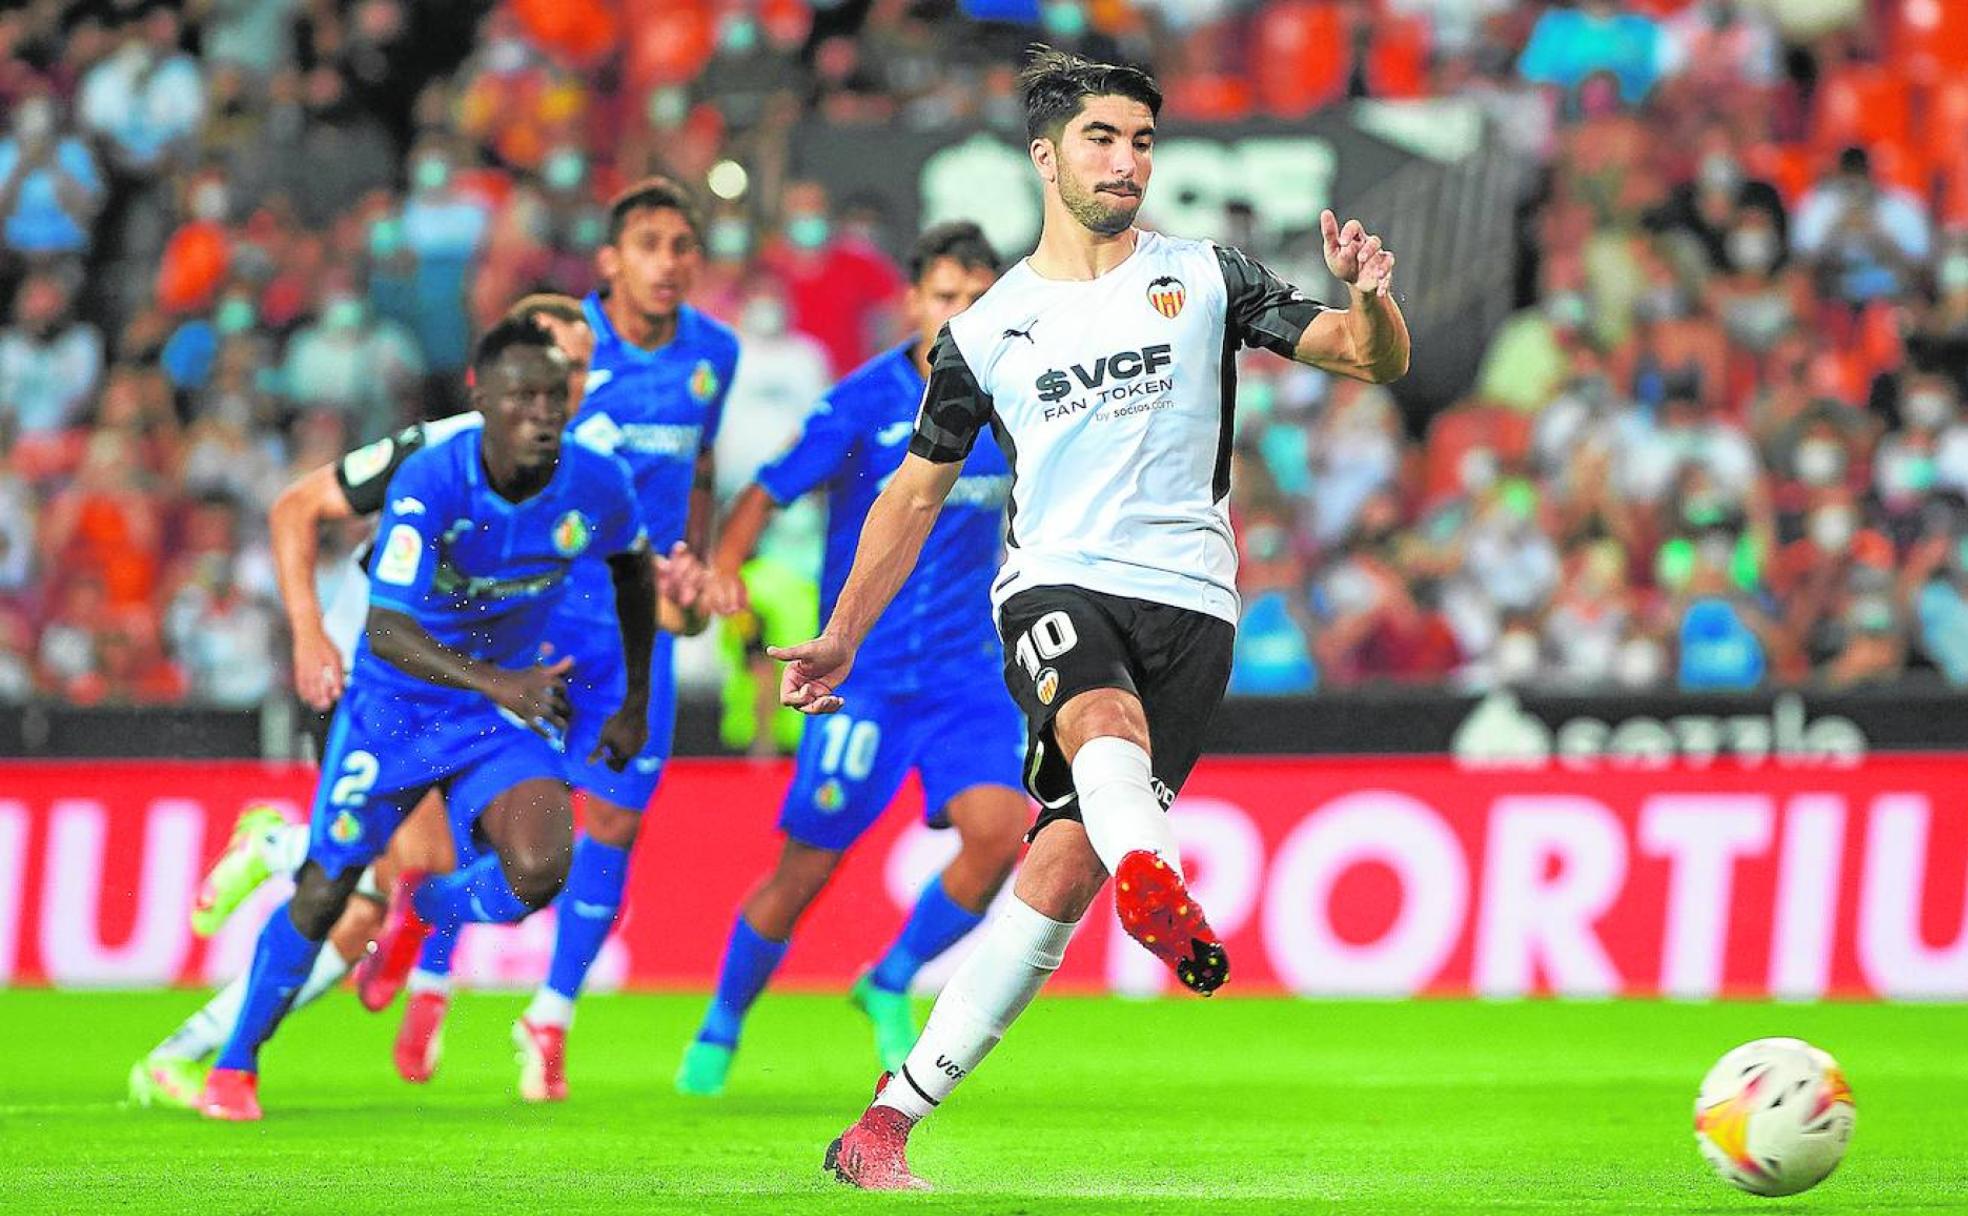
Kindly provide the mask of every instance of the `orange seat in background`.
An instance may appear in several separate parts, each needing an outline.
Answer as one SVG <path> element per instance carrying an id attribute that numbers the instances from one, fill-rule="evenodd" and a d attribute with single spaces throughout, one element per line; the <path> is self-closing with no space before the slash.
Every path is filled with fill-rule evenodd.
<path id="1" fill-rule="evenodd" d="M 1253 26 L 1251 78 L 1255 81 L 1259 106 L 1268 113 L 1297 118 L 1344 98 L 1351 67 L 1351 40 L 1339 5 L 1321 0 L 1286 0 L 1265 9 Z"/>

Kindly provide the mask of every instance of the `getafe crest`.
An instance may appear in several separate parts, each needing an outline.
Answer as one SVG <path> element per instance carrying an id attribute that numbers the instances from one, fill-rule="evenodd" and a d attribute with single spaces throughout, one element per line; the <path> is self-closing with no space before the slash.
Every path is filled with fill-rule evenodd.
<path id="1" fill-rule="evenodd" d="M 552 541 L 557 552 L 563 557 L 572 558 L 583 552 L 591 540 L 591 531 L 587 520 L 577 511 L 569 510 L 557 521 L 552 531 Z"/>
<path id="2" fill-rule="evenodd" d="M 1185 303 L 1186 293 L 1183 282 L 1167 275 L 1154 280 L 1149 286 L 1147 294 L 1150 305 L 1164 317 L 1173 319 L 1179 315 Z"/>
<path id="3" fill-rule="evenodd" d="M 719 379 L 715 370 L 709 360 L 700 360 L 693 371 L 689 381 L 689 389 L 694 399 L 700 402 L 707 402 L 717 393 L 719 386 Z"/>

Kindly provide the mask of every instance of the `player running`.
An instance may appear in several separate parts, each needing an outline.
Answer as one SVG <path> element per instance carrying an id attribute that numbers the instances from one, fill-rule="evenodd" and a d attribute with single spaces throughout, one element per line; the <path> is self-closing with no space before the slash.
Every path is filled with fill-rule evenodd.
<path id="1" fill-rule="evenodd" d="M 852 1000 L 872 1021 L 884 1067 L 897 1068 L 917 1037 L 907 992 L 916 972 L 972 931 L 1015 863 L 1030 811 L 1018 784 L 1023 724 L 1003 689 L 976 683 L 978 665 L 994 661 L 999 647 L 989 613 L 989 587 L 1002 551 L 1002 518 L 1011 472 L 995 446 L 973 449 L 928 543 L 928 556 L 864 643 L 861 673 L 843 690 L 855 705 L 805 731 L 778 825 L 786 838 L 778 863 L 742 903 L 725 949 L 713 1001 L 675 1079 L 680 1092 L 721 1094 L 746 1014 L 782 958 L 798 920 L 827 883 L 846 850 L 879 818 L 912 767 L 921 775 L 929 826 L 957 828 L 961 851 L 922 892 L 896 940 L 854 987 Z M 903 459 L 922 395 L 930 348 L 942 326 L 991 287 L 1000 261 L 976 224 L 952 223 L 930 229 L 914 245 L 906 306 L 919 334 L 852 373 L 812 410 L 796 446 L 761 470 L 737 498 L 724 524 L 713 566 L 719 579 L 713 607 L 728 612 L 743 604 L 738 573 L 774 510 L 825 484 L 830 498 L 822 603 L 830 606 L 847 574 L 868 508 Z"/>
<path id="2" fill-rule="evenodd" d="M 221 1120 L 257 1120 L 257 1053 L 283 1016 L 365 868 L 428 789 L 443 788 L 459 869 L 418 883 L 408 875 L 421 921 L 452 933 L 466 921 L 511 923 L 551 901 L 565 881 L 573 821 L 560 755 L 549 736 L 571 738 L 566 657 L 541 663 L 550 621 L 568 591 L 571 569 L 583 554 L 606 555 L 614 586 L 617 624 L 629 668 L 625 697 L 599 728 L 590 759 L 626 766 L 646 740 L 656 587 L 629 470 L 609 456 L 561 441 L 569 409 L 568 361 L 539 326 L 507 319 L 482 336 L 474 352 L 472 398 L 484 421 L 414 454 L 393 477 L 370 569 L 372 588 L 369 623 L 329 736 L 313 808 L 311 844 L 291 901 L 272 914 L 256 945 L 244 1007 L 199 1099 L 199 1113 Z"/>
<path id="3" fill-rule="evenodd" d="M 1043 806 L 1010 900 L 945 988 L 901 1070 L 881 1083 L 875 1103 L 828 1148 L 824 1164 L 844 1182 L 871 1189 L 923 1189 L 904 1157 L 909 1131 L 969 1076 L 1058 966 L 1076 924 L 1111 873 L 1120 923 L 1194 991 L 1210 994 L 1228 975 L 1226 951 L 1185 886 L 1175 836 L 1164 814 L 1193 765 L 1228 678 L 1239 603 L 1227 503 L 1236 347 L 1257 346 L 1340 374 L 1383 383 L 1404 373 L 1410 348 L 1405 324 L 1389 292 L 1394 256 L 1356 222 L 1321 216 L 1328 270 L 1349 289 L 1345 311 L 1315 304 L 1237 250 L 1134 228 L 1150 177 L 1160 90 L 1146 73 L 1043 50 L 1022 75 L 1030 156 L 1043 184 L 1044 220 L 1039 246 L 939 336 L 911 452 L 869 512 L 852 572 L 819 639 L 783 650 L 782 700 L 812 714 L 853 708 L 856 653 L 911 568 L 980 431 L 990 425 L 1015 469 L 1006 562 L 992 589 L 1009 689 L 1028 719 L 1027 786 Z"/>
<path id="4" fill-rule="evenodd" d="M 569 432 L 582 446 L 613 453 L 628 465 L 655 551 L 704 553 L 714 507 L 712 451 L 739 350 L 733 333 L 684 302 L 702 265 L 701 218 L 686 192 L 670 180 L 650 177 L 630 187 L 611 203 L 608 238 L 596 257 L 605 288 L 582 304 L 594 345 L 580 411 Z M 522 1065 L 521 1095 L 531 1101 L 566 1098 L 565 1051 L 573 1004 L 620 911 L 630 850 L 670 752 L 675 714 L 673 635 L 656 637 L 645 747 L 622 769 L 591 761 L 597 717 L 576 713 L 567 749 L 568 781 L 584 791 L 583 831 L 575 841 L 564 893 L 557 904 L 556 939 L 549 972 L 513 1030 Z M 412 994 L 392 1053 L 405 1080 L 425 1081 L 434 1067 L 446 1012 L 455 932 L 425 933 L 409 901 L 393 898 L 391 918 L 372 960 L 357 974 L 366 1005 L 379 1009 L 408 980 Z M 556 655 L 572 660 L 568 694 L 576 708 L 619 701 L 624 679 L 622 654 L 611 616 L 607 576 L 596 562 L 576 563 L 567 598 L 549 633 Z"/>
<path id="5" fill-rule="evenodd" d="M 369 597 L 366 543 L 351 556 L 325 613 L 315 588 L 320 525 L 381 512 L 391 476 L 413 452 L 483 421 L 475 410 L 412 426 L 305 474 L 282 491 L 269 512 L 270 543 L 280 592 L 289 620 L 296 688 L 305 705 L 326 712 L 338 701 L 365 623 Z M 365 955 L 382 924 L 386 893 L 401 869 L 448 872 L 455 863 L 441 795 L 434 791 L 426 796 L 391 838 L 386 853 L 363 877 L 292 1006 L 300 1009 L 328 991 Z M 307 823 L 290 823 L 273 807 L 254 805 L 241 811 L 224 850 L 201 882 L 190 920 L 196 935 L 209 938 L 272 873 L 295 874 L 306 859 L 310 834 Z M 245 995 L 248 977 L 243 974 L 226 984 L 131 1069 L 128 1092 L 133 1103 L 191 1109 L 199 1095 L 211 1059 L 230 1037 Z M 544 292 L 522 298 L 504 314 L 549 328 L 570 363 L 570 393 L 578 396 L 593 343 L 578 300 Z M 677 629 L 680 613 L 666 597 L 659 612 L 659 627 Z"/>

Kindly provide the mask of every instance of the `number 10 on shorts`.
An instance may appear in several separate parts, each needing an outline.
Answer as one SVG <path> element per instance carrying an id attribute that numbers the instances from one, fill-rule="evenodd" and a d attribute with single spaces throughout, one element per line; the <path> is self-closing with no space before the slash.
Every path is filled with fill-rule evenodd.
<path id="1" fill-rule="evenodd" d="M 1053 611 L 1043 616 L 1021 635 L 1013 647 L 1016 660 L 1034 682 L 1037 695 L 1042 704 L 1050 705 L 1057 694 L 1059 681 L 1057 671 L 1043 664 L 1068 652 L 1077 644 L 1078 639 L 1070 617 L 1063 611 Z"/>

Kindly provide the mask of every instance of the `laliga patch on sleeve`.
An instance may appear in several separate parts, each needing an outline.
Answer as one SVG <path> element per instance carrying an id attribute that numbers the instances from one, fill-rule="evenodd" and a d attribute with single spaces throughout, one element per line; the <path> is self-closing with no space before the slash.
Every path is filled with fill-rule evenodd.
<path id="1" fill-rule="evenodd" d="M 342 461 L 342 474 L 345 483 L 351 487 L 360 485 L 369 480 L 388 467 L 394 454 L 394 439 L 384 438 L 345 454 Z"/>
<path id="2" fill-rule="evenodd" d="M 422 553 L 422 538 L 416 529 L 406 524 L 397 524 L 390 531 L 377 564 L 375 576 L 378 582 L 407 587 L 415 581 Z"/>

